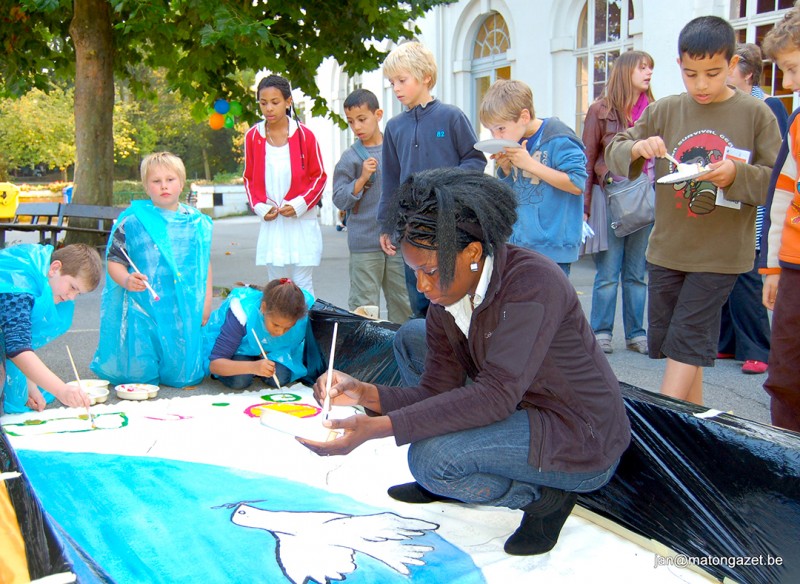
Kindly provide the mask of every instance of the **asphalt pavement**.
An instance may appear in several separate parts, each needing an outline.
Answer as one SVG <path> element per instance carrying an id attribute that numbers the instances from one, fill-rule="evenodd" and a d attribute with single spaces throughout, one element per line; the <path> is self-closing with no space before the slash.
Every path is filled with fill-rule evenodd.
<path id="1" fill-rule="evenodd" d="M 259 227 L 257 218 L 248 216 L 215 219 L 212 249 L 212 259 L 215 290 L 232 287 L 236 281 L 263 283 L 266 278 L 266 268 L 255 266 L 255 247 Z M 762 387 L 767 374 L 749 375 L 741 374 L 741 362 L 728 360 L 717 362 L 715 367 L 704 369 L 705 406 L 760 422 L 769 423 L 768 398 Z M 88 367 L 97 345 L 102 284 L 98 290 L 78 298 L 72 327 L 68 332 L 37 352 L 53 371 L 64 379 L 73 378 L 65 346 L 69 346 L 82 376 L 91 377 Z M 322 226 L 324 246 L 322 264 L 314 270 L 314 284 L 317 297 L 346 309 L 349 289 L 348 263 L 349 259 L 346 234 L 330 226 Z M 614 352 L 607 357 L 619 380 L 647 390 L 659 392 L 665 362 L 626 350 L 622 328 L 621 305 L 619 300 L 613 344 Z M 584 257 L 572 266 L 570 278 L 577 291 L 585 313 L 590 313 L 594 264 L 591 257 Z M 161 388 L 160 397 L 184 396 L 199 393 L 219 393 L 227 390 L 217 381 L 207 379 L 193 389 Z M 9 242 L 30 241 L 28 234 L 10 233 Z M 222 297 L 215 294 L 214 308 L 222 302 Z M 381 306 L 381 315 L 385 317 L 385 306 Z M 108 402 L 114 402 L 117 398 L 111 395 Z"/>

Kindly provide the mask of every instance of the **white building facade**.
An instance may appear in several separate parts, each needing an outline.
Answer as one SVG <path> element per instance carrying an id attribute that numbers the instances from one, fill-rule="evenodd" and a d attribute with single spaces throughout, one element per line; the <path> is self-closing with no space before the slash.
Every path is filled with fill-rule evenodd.
<path id="1" fill-rule="evenodd" d="M 715 15 L 728 19 L 737 32 L 738 41 L 760 43 L 766 34 L 793 4 L 793 0 L 460 0 L 452 4 L 436 7 L 418 22 L 420 33 L 416 38 L 434 52 L 438 66 L 438 80 L 432 94 L 437 98 L 460 107 L 473 123 L 479 136 L 487 137 L 486 131 L 481 129 L 477 113 L 481 98 L 496 79 L 520 79 L 532 87 L 537 117 L 557 116 L 581 134 L 583 118 L 591 102 L 601 94 L 613 60 L 622 52 L 633 49 L 648 51 L 655 60 L 652 88 L 656 98 L 684 91 L 677 62 L 677 41 L 680 30 L 688 21 L 698 16 Z M 402 108 L 380 70 L 349 78 L 335 61 L 329 60 L 318 70 L 317 85 L 333 110 L 343 115 L 342 104 L 349 92 L 358 87 L 369 89 L 377 95 L 385 112 L 384 121 L 399 113 Z M 336 214 L 331 199 L 333 169 L 341 154 L 353 141 L 351 132 L 342 130 L 328 119 L 315 118 L 305 120 L 319 139 L 329 180 L 324 199 L 322 223 L 334 224 Z M 788 112 L 798 105 L 795 96 L 782 88 L 779 70 L 767 61 L 760 85 L 766 92 L 784 98 Z"/>

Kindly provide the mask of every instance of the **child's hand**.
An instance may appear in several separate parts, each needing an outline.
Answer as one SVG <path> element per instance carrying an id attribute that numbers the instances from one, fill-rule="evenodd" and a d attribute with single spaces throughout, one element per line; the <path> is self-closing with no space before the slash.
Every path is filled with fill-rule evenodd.
<path id="1" fill-rule="evenodd" d="M 71 407 L 76 407 L 85 408 L 90 406 L 90 400 L 88 396 L 81 388 L 76 385 L 70 385 L 62 382 L 62 387 L 56 391 L 54 388 L 53 394 L 60 402 L 66 406 Z"/>
<path id="2" fill-rule="evenodd" d="M 133 272 L 128 275 L 125 281 L 124 288 L 129 291 L 134 292 L 138 292 L 145 291 L 146 287 L 145 283 L 148 277 L 143 274 L 137 272 Z"/>
<path id="3" fill-rule="evenodd" d="M 44 410 L 46 403 L 43 395 L 35 383 L 29 382 L 27 383 L 28 389 L 28 398 L 26 402 L 26 406 L 36 411 L 40 411 Z"/>
<path id="4" fill-rule="evenodd" d="M 528 151 L 527 148 L 527 140 L 523 140 L 521 147 L 510 147 L 504 149 L 504 153 L 510 164 L 516 168 L 533 172 L 536 162 Z"/>
<path id="5" fill-rule="evenodd" d="M 491 155 L 491 159 L 495 160 L 497 166 L 502 170 L 503 174 L 508 175 L 511 173 L 511 163 L 508 157 L 504 151 L 502 152 Z"/>
<path id="6" fill-rule="evenodd" d="M 280 208 L 279 212 L 281 216 L 288 217 L 296 217 L 296 212 L 293 206 L 286 204 Z"/>
<path id="7" fill-rule="evenodd" d="M 383 251 L 386 255 L 390 256 L 394 256 L 396 253 L 396 247 L 392 243 L 389 234 L 380 234 L 380 244 Z"/>
<path id="8" fill-rule="evenodd" d="M 663 140 L 660 136 L 652 136 L 647 139 L 636 141 L 633 146 L 631 152 L 631 161 L 641 158 L 650 159 L 664 157 L 667 151 L 666 146 Z"/>
<path id="9" fill-rule="evenodd" d="M 263 359 L 252 362 L 253 368 L 252 373 L 253 375 L 268 378 L 272 377 L 275 373 L 275 363 L 268 359 Z"/>
<path id="10" fill-rule="evenodd" d="M 271 206 L 267 213 L 263 216 L 263 220 L 266 221 L 271 221 L 277 218 L 279 213 L 279 212 L 277 207 Z"/>
<path id="11" fill-rule="evenodd" d="M 366 182 L 377 171 L 378 161 L 375 157 L 371 157 L 363 161 L 362 166 L 361 178 L 363 178 Z"/>
<path id="12" fill-rule="evenodd" d="M 702 180 L 710 182 L 720 188 L 727 188 L 734 182 L 736 174 L 736 167 L 732 160 L 726 159 L 719 162 L 709 164 L 708 167 L 712 169 L 710 172 L 702 176 Z"/>
<path id="13" fill-rule="evenodd" d="M 780 274 L 768 274 L 764 280 L 762 294 L 762 302 L 765 307 L 773 312 L 777 295 L 778 285 L 780 277 Z"/>

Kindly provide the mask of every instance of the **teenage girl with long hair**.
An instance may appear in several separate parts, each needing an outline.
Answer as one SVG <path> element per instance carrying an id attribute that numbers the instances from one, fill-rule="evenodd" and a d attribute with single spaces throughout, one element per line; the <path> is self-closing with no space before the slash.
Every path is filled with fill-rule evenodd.
<path id="1" fill-rule="evenodd" d="M 645 253 L 652 225 L 623 237 L 616 237 L 608 219 L 601 226 L 595 221 L 595 231 L 604 230 L 607 241 L 607 249 L 594 254 L 597 271 L 593 288 L 590 324 L 604 353 L 613 353 L 612 340 L 617 294 L 620 278 L 622 282 L 623 322 L 627 349 L 647 355 L 647 338 L 643 323 L 647 290 Z M 630 51 L 622 54 L 615 60 L 603 95 L 589 107 L 582 137 L 586 150 L 588 176 L 584 193 L 584 212 L 589 215 L 592 208 L 593 185 L 600 185 L 600 189 L 594 189 L 594 193 L 605 195 L 601 188 L 613 179 L 604 160 L 604 150 L 616 134 L 632 126 L 654 99 L 650 87 L 654 61 L 648 53 L 641 51 Z M 654 176 L 652 163 L 644 167 L 652 182 Z M 595 201 L 595 210 L 599 202 Z"/>
<path id="2" fill-rule="evenodd" d="M 317 216 L 317 204 L 320 200 L 327 179 L 317 141 L 313 133 L 298 120 L 294 109 L 289 80 L 277 75 L 269 75 L 258 83 L 257 98 L 264 119 L 249 129 L 244 138 L 245 165 L 244 170 L 244 183 L 251 208 L 262 221 L 256 251 L 256 265 L 268 265 L 268 280 L 289 276 L 300 288 L 313 294 L 312 271 L 321 262 L 322 238 Z"/>

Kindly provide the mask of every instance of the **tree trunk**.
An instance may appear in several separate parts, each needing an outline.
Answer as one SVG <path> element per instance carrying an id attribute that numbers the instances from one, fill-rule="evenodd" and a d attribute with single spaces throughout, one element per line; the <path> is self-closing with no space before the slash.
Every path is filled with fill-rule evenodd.
<path id="1" fill-rule="evenodd" d="M 209 163 L 207 151 L 204 146 L 201 150 L 204 168 L 205 178 L 208 181 L 212 181 L 210 165 Z"/>
<path id="2" fill-rule="evenodd" d="M 76 52 L 75 94 L 76 160 L 74 175 L 75 188 L 73 200 L 87 204 L 112 205 L 113 175 L 113 111 L 114 101 L 113 42 L 109 0 L 74 0 L 73 18 L 69 28 Z M 70 237 L 68 241 L 73 242 L 80 239 Z"/>

